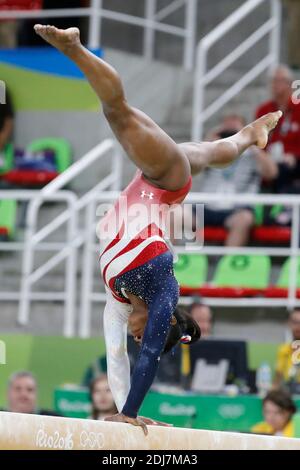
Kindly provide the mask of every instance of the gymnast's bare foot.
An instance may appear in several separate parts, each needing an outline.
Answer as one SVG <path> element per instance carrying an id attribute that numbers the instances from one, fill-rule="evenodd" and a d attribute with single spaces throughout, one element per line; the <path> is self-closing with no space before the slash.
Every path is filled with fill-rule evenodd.
<path id="1" fill-rule="evenodd" d="M 264 149 L 268 142 L 268 137 L 270 132 L 277 126 L 278 122 L 282 116 L 283 113 L 280 111 L 276 111 L 278 112 L 269 113 L 263 116 L 252 123 L 249 126 L 254 133 L 254 137 L 253 135 L 254 142 L 259 148 Z"/>
<path id="2" fill-rule="evenodd" d="M 68 54 L 75 47 L 81 45 L 80 40 L 80 34 L 79 29 L 75 27 L 69 28 L 65 30 L 56 28 L 55 26 L 47 25 L 36 24 L 34 27 L 35 32 L 43 38 L 47 42 L 65 54 Z"/>

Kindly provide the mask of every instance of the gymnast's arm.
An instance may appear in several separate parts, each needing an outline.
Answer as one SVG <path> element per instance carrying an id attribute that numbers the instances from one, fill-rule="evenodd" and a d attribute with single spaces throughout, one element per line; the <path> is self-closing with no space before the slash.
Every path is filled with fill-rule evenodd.
<path id="1" fill-rule="evenodd" d="M 107 302 L 104 311 L 104 333 L 106 346 L 108 382 L 119 413 L 121 411 L 126 401 L 130 388 L 130 365 L 127 350 L 127 325 L 130 306 L 124 305 L 111 298 L 111 294 L 107 293 Z"/>
<path id="2" fill-rule="evenodd" d="M 148 319 L 144 333 L 140 353 L 134 368 L 132 376 L 132 384 L 125 404 L 122 410 L 123 415 L 133 418 L 136 418 L 143 401 L 154 380 L 159 363 L 160 357 L 164 348 L 170 325 L 172 314 L 176 307 L 178 292 L 178 284 L 173 278 L 168 284 L 168 288 L 170 296 L 163 294 L 156 298 L 153 302 L 148 305 Z"/>

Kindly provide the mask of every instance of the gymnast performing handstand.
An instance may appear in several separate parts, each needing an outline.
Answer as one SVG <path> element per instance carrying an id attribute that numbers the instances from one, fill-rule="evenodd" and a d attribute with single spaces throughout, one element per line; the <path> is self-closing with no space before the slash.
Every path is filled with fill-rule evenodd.
<path id="1" fill-rule="evenodd" d="M 182 202 L 191 188 L 192 176 L 209 167 L 224 167 L 232 163 L 251 145 L 256 145 L 263 150 L 267 144 L 269 132 L 274 129 L 282 115 L 280 111 L 268 114 L 248 125 L 232 137 L 212 142 L 191 142 L 177 144 L 149 117 L 141 111 L 130 106 L 126 99 L 120 77 L 114 68 L 87 50 L 80 42 L 79 30 L 75 28 L 60 30 L 53 26 L 34 25 L 36 33 L 71 59 L 83 72 L 102 103 L 103 112 L 113 132 L 129 157 L 138 168 L 135 178 L 123 192 L 113 208 L 100 222 L 100 235 L 109 224 L 111 218 L 117 214 L 120 223 L 110 235 L 101 240 L 100 266 L 107 293 L 107 301 L 104 312 L 104 331 L 106 344 L 109 382 L 119 413 L 111 417 L 111 421 L 126 422 L 139 426 L 147 433 L 147 424 L 163 424 L 138 416 L 138 412 L 155 376 L 161 354 L 170 350 L 179 342 L 194 342 L 200 338 L 200 330 L 188 314 L 177 307 L 179 291 L 173 270 L 173 256 L 165 239 L 165 234 L 157 218 L 151 219 L 151 209 L 154 204 L 168 206 Z M 133 205 L 141 203 L 146 210 L 147 222 L 132 235 L 125 235 L 128 212 Z M 140 346 L 140 353 L 130 382 L 130 370 L 126 344 L 127 326 Z M 122 211 L 121 197 L 127 200 L 126 212 Z M 165 210 L 162 217 L 168 217 Z"/>

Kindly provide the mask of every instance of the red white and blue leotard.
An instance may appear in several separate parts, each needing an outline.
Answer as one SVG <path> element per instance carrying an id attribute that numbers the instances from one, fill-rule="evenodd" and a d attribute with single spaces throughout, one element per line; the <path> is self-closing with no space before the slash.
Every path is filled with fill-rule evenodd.
<path id="1" fill-rule="evenodd" d="M 133 180 L 121 194 L 113 209 L 101 220 L 100 233 L 109 232 L 105 241 L 101 235 L 100 265 L 103 278 L 106 285 L 111 291 L 113 296 L 119 301 L 125 302 L 115 291 L 114 284 L 116 277 L 143 264 L 170 249 L 163 237 L 164 227 L 170 205 L 181 203 L 191 188 L 191 178 L 185 187 L 177 191 L 169 191 L 156 187 L 145 178 L 139 169 Z M 139 228 L 135 226 L 136 213 L 130 210 L 140 203 L 146 211 L 138 217 Z M 153 210 L 155 205 L 160 210 Z M 113 228 L 114 234 L 109 231 Z"/>
<path id="2" fill-rule="evenodd" d="M 177 191 L 169 191 L 156 187 L 145 178 L 139 169 L 133 180 L 121 194 L 113 208 L 102 219 L 98 228 L 101 240 L 100 266 L 107 293 L 107 302 L 104 313 L 104 330 L 107 348 L 108 376 L 111 389 L 118 409 L 128 416 L 136 416 L 144 397 L 153 381 L 170 326 L 170 319 L 178 300 L 178 285 L 173 272 L 173 257 L 164 238 L 168 214 L 171 205 L 181 203 L 191 188 L 191 178 L 183 188 Z M 148 320 L 143 337 L 140 354 L 132 376 L 134 387 L 130 388 L 129 365 L 126 348 L 127 321 L 131 311 L 131 307 L 125 291 L 130 292 L 142 298 L 148 306 Z"/>

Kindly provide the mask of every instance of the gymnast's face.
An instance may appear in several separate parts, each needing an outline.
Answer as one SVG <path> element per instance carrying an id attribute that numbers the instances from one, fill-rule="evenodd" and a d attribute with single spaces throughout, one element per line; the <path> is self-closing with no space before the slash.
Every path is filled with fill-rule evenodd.
<path id="1" fill-rule="evenodd" d="M 133 305 L 133 310 L 129 317 L 128 323 L 128 327 L 129 331 L 132 335 L 133 336 L 136 343 L 141 344 L 144 332 L 148 318 L 148 309 L 145 303 L 144 306 L 138 306 L 134 307 Z"/>
<path id="2" fill-rule="evenodd" d="M 144 332 L 148 319 L 148 309 L 147 305 L 143 300 L 136 296 L 126 291 L 126 295 L 130 301 L 133 308 L 132 312 L 129 317 L 128 322 L 128 329 L 130 333 L 134 338 L 135 342 L 140 345 L 141 345 L 143 338 Z M 170 325 L 176 324 L 176 320 L 173 315 L 171 320 Z"/>
<path id="3" fill-rule="evenodd" d="M 129 333 L 133 336 L 135 341 L 139 344 L 141 344 L 144 332 L 148 318 L 148 308 L 146 303 L 142 299 L 135 295 L 130 293 L 131 292 L 126 291 L 126 294 L 132 306 L 132 311 L 129 317 L 128 322 L 128 327 Z"/>

